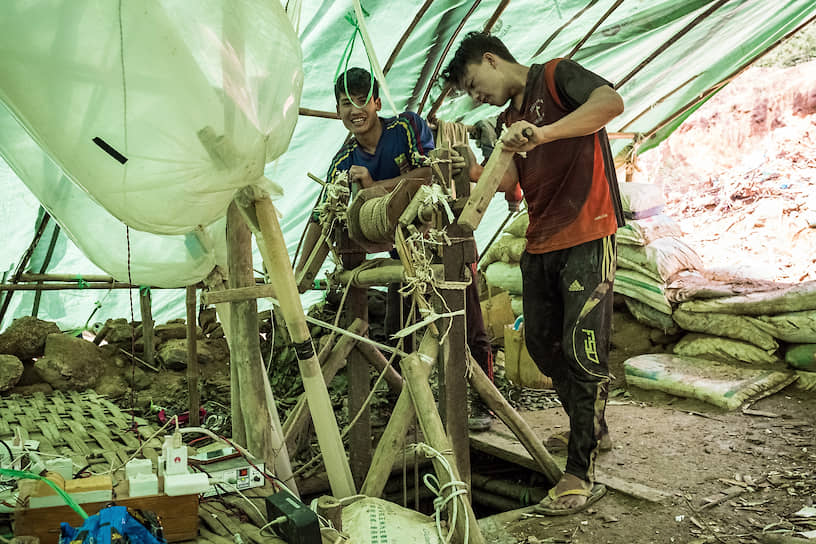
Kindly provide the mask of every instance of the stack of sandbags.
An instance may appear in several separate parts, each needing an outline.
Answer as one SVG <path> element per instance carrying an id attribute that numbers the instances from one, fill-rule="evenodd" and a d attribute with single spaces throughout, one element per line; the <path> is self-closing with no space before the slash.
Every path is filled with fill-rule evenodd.
<path id="1" fill-rule="evenodd" d="M 650 184 L 626 183 L 620 186 L 621 196 L 627 223 L 616 232 L 617 252 L 617 265 L 614 288 L 615 292 L 625 296 L 627 306 L 634 317 L 645 324 L 668 333 L 674 332 L 677 328 L 671 317 L 673 310 L 672 301 L 667 297 L 666 287 L 682 272 L 703 270 L 703 264 L 698 254 L 681 239 L 682 233 L 676 222 L 662 212 L 665 203 L 659 186 Z"/>
<path id="2" fill-rule="evenodd" d="M 798 370 L 803 387 L 810 388 L 816 386 L 816 280 L 805 283 L 737 296 L 692 300 L 680 304 L 673 315 L 675 321 L 683 330 L 692 331 L 675 345 L 674 352 L 679 355 L 702 357 L 723 362 L 760 364 L 779 363 L 783 359 L 794 369 Z"/>
<path id="3" fill-rule="evenodd" d="M 480 267 L 484 274 L 489 289 L 506 290 L 510 295 L 513 312 L 517 316 L 522 314 L 522 279 L 519 263 L 526 244 L 525 235 L 529 221 L 527 211 L 523 212 L 504 229 L 503 233 L 484 254 L 480 261 Z"/>

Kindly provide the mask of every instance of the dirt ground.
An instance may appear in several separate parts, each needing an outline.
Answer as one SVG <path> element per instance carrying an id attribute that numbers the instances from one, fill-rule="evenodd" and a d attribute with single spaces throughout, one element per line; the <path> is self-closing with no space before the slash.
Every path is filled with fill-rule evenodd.
<path id="1" fill-rule="evenodd" d="M 629 399 L 611 401 L 606 413 L 614 443 L 613 450 L 599 456 L 598 471 L 668 493 L 668 498 L 658 503 L 636 499 L 614 489 L 585 512 L 562 518 L 545 517 L 528 512 L 506 524 L 499 515 L 486 522 L 487 541 L 501 543 L 569 542 L 573 544 L 686 543 L 720 542 L 725 543 L 756 543 L 764 529 L 768 533 L 814 530 L 816 522 L 794 516 L 797 511 L 813 504 L 816 494 L 816 438 L 812 415 L 816 407 L 816 396 L 789 388 L 754 404 L 748 413 L 736 412 L 726 413 L 701 402 L 633 389 Z M 569 426 L 560 407 L 523 414 L 533 428 L 542 437 Z M 706 506 L 709 501 L 726 498 L 722 503 Z"/>

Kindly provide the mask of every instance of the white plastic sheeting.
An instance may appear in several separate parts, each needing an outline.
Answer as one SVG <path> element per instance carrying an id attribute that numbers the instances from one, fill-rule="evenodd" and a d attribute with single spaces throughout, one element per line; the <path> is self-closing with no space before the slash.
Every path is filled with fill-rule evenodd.
<path id="1" fill-rule="evenodd" d="M 285 152 L 297 119 L 303 75 L 299 42 L 279 2 L 264 0 L 143 0 L 137 1 L 53 0 L 4 2 L 0 19 L 0 97 L 34 140 L 76 185 L 80 186 L 115 217 L 135 229 L 161 234 L 184 234 L 222 218 L 235 190 L 251 183 L 262 184 L 264 165 Z M 279 195 L 281 190 L 267 181 L 265 188 Z"/>

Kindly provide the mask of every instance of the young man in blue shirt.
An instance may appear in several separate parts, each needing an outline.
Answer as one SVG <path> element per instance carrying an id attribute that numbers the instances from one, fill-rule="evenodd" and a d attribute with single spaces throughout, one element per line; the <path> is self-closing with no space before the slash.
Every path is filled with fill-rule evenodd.
<path id="1" fill-rule="evenodd" d="M 337 114 L 352 136 L 335 155 L 331 162 L 326 179 L 330 182 L 340 171 L 348 171 L 349 181 L 362 189 L 377 185 L 391 191 L 403 177 L 431 179 L 431 168 L 423 165 L 423 160 L 434 147 L 433 135 L 426 122 L 417 113 L 406 111 L 395 117 L 382 118 L 378 114 L 382 107 L 377 81 L 364 69 L 352 68 L 337 78 L 334 86 Z M 492 354 L 490 342 L 484 327 L 475 276 L 474 280 L 466 290 L 467 343 L 474 358 L 487 375 L 492 378 Z M 478 397 L 473 397 L 469 428 L 475 431 L 488 429 L 491 423 L 490 413 Z M 393 327 L 399 316 L 399 305 L 389 303 L 393 300 L 390 296 L 385 325 Z M 457 154 L 453 158 L 453 172 L 464 167 L 465 159 Z"/>

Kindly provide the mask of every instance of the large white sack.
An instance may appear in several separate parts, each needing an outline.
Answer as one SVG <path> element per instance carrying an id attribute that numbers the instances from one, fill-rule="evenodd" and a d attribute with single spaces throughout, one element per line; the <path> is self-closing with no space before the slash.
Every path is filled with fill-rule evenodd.
<path id="1" fill-rule="evenodd" d="M 665 205 L 665 200 L 662 189 L 659 185 L 642 183 L 627 182 L 619 184 L 619 188 L 624 215 L 628 218 L 636 219 L 640 219 L 656 215 L 662 212 Z"/>
<path id="2" fill-rule="evenodd" d="M 617 263 L 619 267 L 631 269 L 643 273 L 658 281 L 667 283 L 680 272 L 686 270 L 702 270 L 704 266 L 698 254 L 680 238 L 672 237 L 664 237 L 656 240 L 645 246 L 622 244 L 617 244 Z"/>
<path id="3" fill-rule="evenodd" d="M 235 190 L 254 182 L 279 195 L 280 189 L 262 177 L 264 166 L 286 150 L 296 122 L 303 78 L 300 45 L 279 1 L 259 0 L 147 0 L 120 2 L 89 0 L 54 0 L 37 2 L 8 0 L 3 3 L 0 29 L 0 98 L 64 173 L 118 219 L 134 228 L 160 234 L 186 234 L 223 216 Z"/>
<path id="4" fill-rule="evenodd" d="M 657 239 L 670 236 L 678 238 L 682 236 L 682 232 L 678 224 L 669 216 L 662 214 L 658 214 L 653 216 L 637 220 L 633 219 L 627 219 L 625 225 L 619 228 L 616 233 L 616 241 L 620 244 L 640 245 L 641 246 L 646 245 Z"/>
<path id="5" fill-rule="evenodd" d="M 510 264 L 499 261 L 493 263 L 485 269 L 485 274 L 486 282 L 490 285 L 505 290 L 514 295 L 521 295 L 523 292 L 523 285 L 521 269 L 518 263 Z"/>

